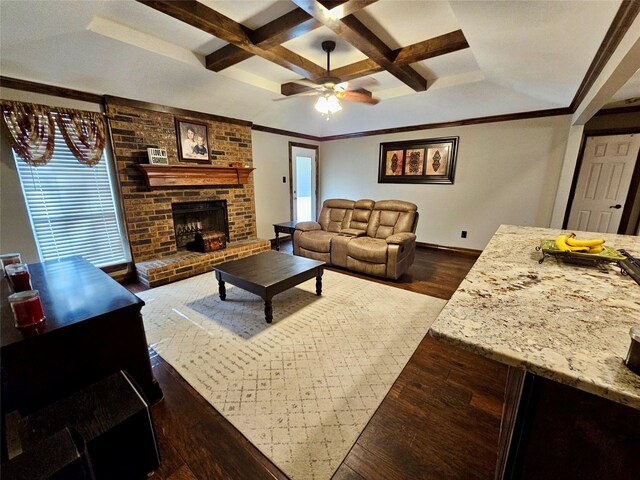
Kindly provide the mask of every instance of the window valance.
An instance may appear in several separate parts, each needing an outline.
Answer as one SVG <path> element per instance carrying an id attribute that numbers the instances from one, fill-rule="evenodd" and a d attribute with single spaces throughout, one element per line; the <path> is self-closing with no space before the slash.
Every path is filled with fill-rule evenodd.
<path id="1" fill-rule="evenodd" d="M 101 113 L 63 108 L 56 108 L 42 105 L 2 100 L 0 104 L 2 111 L 2 117 L 11 135 L 12 145 L 18 156 L 30 165 L 37 166 L 46 164 L 52 157 L 54 147 L 55 127 L 56 122 L 69 149 L 80 163 L 91 166 L 96 165 L 102 156 L 106 141 L 105 124 Z"/>

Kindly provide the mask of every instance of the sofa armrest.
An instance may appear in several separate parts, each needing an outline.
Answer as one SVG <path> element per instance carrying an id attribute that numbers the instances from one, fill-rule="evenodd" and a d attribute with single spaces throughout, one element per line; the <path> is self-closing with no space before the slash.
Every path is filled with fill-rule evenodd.
<path id="1" fill-rule="evenodd" d="M 366 233 L 366 231 L 356 229 L 352 229 L 348 228 L 349 229 L 342 229 L 339 234 L 340 235 L 344 236 L 357 237 L 364 236 Z"/>
<path id="2" fill-rule="evenodd" d="M 416 235 L 412 233 L 406 232 L 401 232 L 403 233 L 398 233 L 390 236 L 385 239 L 388 244 L 394 244 L 403 245 L 415 241 Z"/>
<path id="3" fill-rule="evenodd" d="M 296 224 L 296 227 L 295 225 L 296 230 L 304 231 L 308 231 L 321 230 L 322 228 L 320 224 L 316 222 L 301 222 Z"/>

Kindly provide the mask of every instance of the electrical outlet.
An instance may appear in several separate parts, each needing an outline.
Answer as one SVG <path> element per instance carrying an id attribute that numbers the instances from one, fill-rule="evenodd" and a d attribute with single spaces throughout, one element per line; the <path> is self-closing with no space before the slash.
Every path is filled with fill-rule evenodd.
<path id="1" fill-rule="evenodd" d="M 463 230 L 461 233 L 461 238 L 467 238 L 467 231 Z"/>
<path id="2" fill-rule="evenodd" d="M 282 178 L 282 182 L 285 183 L 286 183 L 286 178 L 284 175 Z"/>

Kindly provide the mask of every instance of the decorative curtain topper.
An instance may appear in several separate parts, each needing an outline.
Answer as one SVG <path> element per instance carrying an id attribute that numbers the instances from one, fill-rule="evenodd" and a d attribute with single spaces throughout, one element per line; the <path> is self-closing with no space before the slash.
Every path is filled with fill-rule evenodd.
<path id="1" fill-rule="evenodd" d="M 91 166 L 96 165 L 102 156 L 105 145 L 105 125 L 101 114 L 96 112 L 81 111 L 66 109 L 57 109 L 57 123 L 68 147 L 80 163 Z"/>
<path id="2" fill-rule="evenodd" d="M 30 165 L 37 166 L 46 165 L 53 154 L 55 129 L 54 119 L 49 108 L 44 106 L 12 101 L 3 101 L 2 106 L 3 118 L 11 135 L 12 146 L 20 158 Z"/>
<path id="3" fill-rule="evenodd" d="M 67 146 L 79 162 L 85 165 L 92 166 L 96 165 L 102 156 L 106 141 L 105 124 L 101 113 L 52 107 L 41 105 L 12 101 L 3 100 L 1 105 L 4 120 L 11 135 L 12 146 L 20 158 L 29 164 L 34 166 L 45 165 L 52 157 L 55 141 L 55 125 L 56 121 Z"/>

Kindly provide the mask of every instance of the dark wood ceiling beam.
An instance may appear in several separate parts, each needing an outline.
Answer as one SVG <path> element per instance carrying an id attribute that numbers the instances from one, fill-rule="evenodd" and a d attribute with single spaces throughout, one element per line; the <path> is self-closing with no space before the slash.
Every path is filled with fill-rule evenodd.
<path id="1" fill-rule="evenodd" d="M 219 72 L 254 56 L 252 53 L 233 44 L 227 44 L 227 45 L 217 50 L 206 56 L 206 68 L 215 72 Z"/>
<path id="2" fill-rule="evenodd" d="M 407 65 L 449 53 L 469 48 L 469 45 L 461 29 L 452 32 L 404 47 L 394 51 L 393 54 L 395 58 L 394 63 L 401 65 Z"/>
<path id="3" fill-rule="evenodd" d="M 340 1 L 320 0 L 319 3 L 326 8 L 333 18 L 342 18 L 352 14 L 368 6 L 377 2 L 379 0 L 352 0 Z"/>
<path id="4" fill-rule="evenodd" d="M 281 44 L 288 40 L 304 34 L 322 25 L 301 9 L 298 8 L 249 33 L 249 37 L 253 44 L 263 49 L 268 49 Z M 207 56 L 207 68 L 214 71 L 219 72 L 253 56 L 251 52 L 242 49 L 232 44 L 230 44 L 212 53 Z"/>
<path id="5" fill-rule="evenodd" d="M 267 50 L 261 48 L 253 43 L 250 37 L 251 31 L 240 24 L 225 16 L 194 0 L 167 1 L 151 0 L 138 0 L 139 2 L 186 23 L 228 42 L 252 54 L 257 55 L 290 70 L 307 78 L 318 78 L 324 75 L 324 68 L 280 46 Z M 209 68 L 209 58 L 207 58 L 207 68 Z M 212 56 L 211 63 L 215 60 Z"/>
<path id="6" fill-rule="evenodd" d="M 395 64 L 392 50 L 352 14 L 341 19 L 332 17 L 331 12 L 317 0 L 292 0 L 297 5 L 366 55 L 386 70 L 416 91 L 426 91 L 427 84 L 426 80 L 408 65 L 401 65 Z"/>
<path id="7" fill-rule="evenodd" d="M 462 30 L 458 30 L 443 35 L 407 46 L 393 51 L 391 55 L 395 58 L 394 64 L 402 65 L 406 65 L 414 63 L 445 54 L 468 48 L 469 46 L 463 34 Z M 332 74 L 344 81 L 348 81 L 383 71 L 385 69 L 373 61 L 369 59 L 367 59 L 332 70 Z M 289 95 L 303 91 L 293 86 L 300 86 L 293 82 L 281 85 L 281 93 L 284 95 Z"/>
<path id="8" fill-rule="evenodd" d="M 297 8 L 257 29 L 249 35 L 254 43 L 262 48 L 270 48 L 309 32 L 322 25 L 302 9 Z"/>
<path id="9" fill-rule="evenodd" d="M 349 42 L 375 62 L 397 78 L 416 91 L 425 91 L 427 87 L 427 81 L 417 72 L 407 65 L 401 65 L 394 63 L 395 58 L 391 49 L 387 46 L 353 15 L 343 18 L 340 22 L 347 27 L 343 34 Z"/>
<path id="10" fill-rule="evenodd" d="M 253 31 L 249 31 L 248 36 L 254 45 L 266 50 L 282 44 L 287 41 L 305 34 L 323 25 L 302 9 L 297 8 Z M 251 52 L 231 44 L 207 55 L 207 68 L 214 71 L 219 72 L 253 56 Z M 332 15 L 347 16 L 378 0 L 340 0 L 338 1 L 322 1 L 325 7 L 331 9 Z"/>
<path id="11" fill-rule="evenodd" d="M 339 78 L 343 81 L 347 81 L 380 72 L 386 70 L 371 59 L 367 59 L 332 70 L 332 75 L 333 75 Z"/>
<path id="12" fill-rule="evenodd" d="M 237 45 L 242 44 L 250 44 L 249 30 L 244 27 L 240 24 L 212 9 L 194 0 L 136 0 L 139 2 L 161 12 L 224 40 Z"/>

